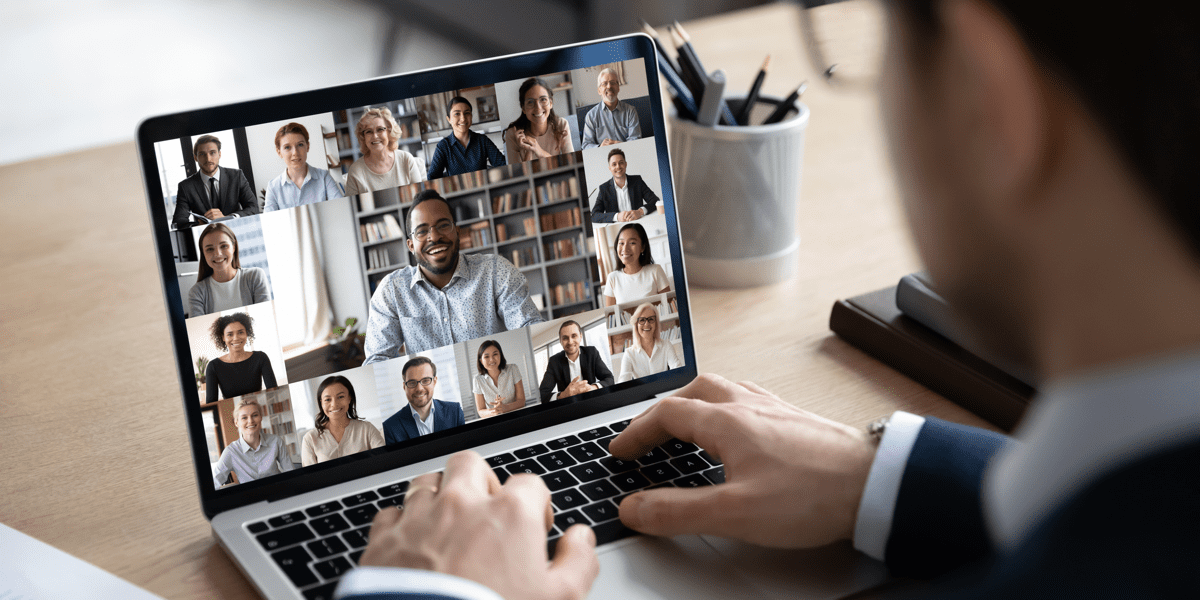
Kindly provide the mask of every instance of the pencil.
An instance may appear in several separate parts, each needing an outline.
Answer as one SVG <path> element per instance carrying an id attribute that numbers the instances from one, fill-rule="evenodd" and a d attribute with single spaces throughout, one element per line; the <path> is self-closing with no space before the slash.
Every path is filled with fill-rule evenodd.
<path id="1" fill-rule="evenodd" d="M 699 98 L 704 97 L 703 89 L 708 78 L 707 72 L 690 42 L 690 38 L 679 22 L 675 21 L 669 30 L 677 37 L 680 67 L 684 70 L 690 67 L 694 72 L 699 90 L 693 89 L 693 95 Z M 720 118 L 722 125 L 738 125 L 738 121 L 734 117 L 725 100 L 721 98 L 719 102 Z"/>
<path id="2" fill-rule="evenodd" d="M 642 23 L 643 31 L 652 37 L 660 57 L 661 57 L 660 64 L 664 62 L 668 66 L 678 75 L 679 71 L 679 66 L 670 56 L 667 52 L 662 40 L 655 29 L 643 20 Z"/>
<path id="3" fill-rule="evenodd" d="M 770 55 L 767 55 L 757 75 L 743 104 L 741 109 L 735 116 L 738 122 L 742 124 L 748 125 L 750 120 L 751 112 L 758 99 L 761 88 L 766 76 L 768 67 L 770 60 Z"/>
<path id="4" fill-rule="evenodd" d="M 806 88 L 806 82 L 802 82 L 785 100 L 778 104 L 776 108 L 763 122 L 764 125 L 776 123 L 784 119 L 791 110 L 795 108 L 795 103 L 803 93 Z"/>

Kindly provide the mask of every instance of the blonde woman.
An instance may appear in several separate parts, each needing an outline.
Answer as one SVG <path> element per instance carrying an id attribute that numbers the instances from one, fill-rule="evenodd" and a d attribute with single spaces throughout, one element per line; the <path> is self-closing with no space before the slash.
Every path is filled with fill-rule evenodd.
<path id="1" fill-rule="evenodd" d="M 624 382 L 683 366 L 683 363 L 671 342 L 660 339 L 660 324 L 656 307 L 650 303 L 644 303 L 635 310 L 632 320 L 633 330 L 632 344 L 623 352 L 621 367 L 617 382 Z"/>
<path id="2" fill-rule="evenodd" d="M 425 180 L 425 167 L 423 162 L 406 151 L 397 147 L 402 131 L 387 107 L 369 109 L 359 120 L 355 129 L 362 157 L 352 163 L 348 170 L 346 189 L 346 195 L 355 195 L 365 192 L 393 188 Z"/>
<path id="3" fill-rule="evenodd" d="M 214 468 L 214 483 L 217 488 L 223 487 L 227 483 L 244 483 L 294 469 L 294 464 L 282 438 L 262 431 L 262 422 L 265 411 L 255 400 L 238 398 L 232 414 L 240 437 L 224 449 Z M 233 479 L 228 481 L 232 473 Z"/>

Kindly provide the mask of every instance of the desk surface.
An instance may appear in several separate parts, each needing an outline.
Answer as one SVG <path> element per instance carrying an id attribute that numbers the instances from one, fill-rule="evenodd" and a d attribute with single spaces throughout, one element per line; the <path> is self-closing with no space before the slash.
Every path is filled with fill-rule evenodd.
<path id="1" fill-rule="evenodd" d="M 6 421 L 0 479 L 0 521 L 168 598 L 256 598 L 256 592 L 216 544 L 200 510 L 134 146 L 129 143 L 1 168 L 4 216 L 0 221 L 0 319 L 6 332 L 0 348 L 0 410 Z M 976 425 L 987 424 L 831 335 L 827 319 L 835 300 L 891 285 L 920 266 L 904 223 L 886 153 L 874 96 L 833 93 L 814 77 L 802 51 L 794 8 L 782 4 L 695 22 L 687 27 L 709 68 L 725 68 L 731 90 L 747 89 L 765 53 L 772 54 L 771 71 L 762 92 L 782 96 L 806 77 L 811 83 L 804 99 L 811 109 L 797 227 L 802 238 L 799 276 L 785 283 L 746 291 L 692 290 L 699 369 L 756 381 L 798 406 L 859 426 L 898 408 Z"/>

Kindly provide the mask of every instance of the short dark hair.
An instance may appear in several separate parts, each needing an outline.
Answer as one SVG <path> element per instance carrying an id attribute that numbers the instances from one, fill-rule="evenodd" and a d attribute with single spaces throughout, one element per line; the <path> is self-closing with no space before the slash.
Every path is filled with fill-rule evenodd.
<path id="1" fill-rule="evenodd" d="M 422 356 L 416 356 L 405 363 L 402 369 L 402 377 L 407 377 L 407 371 L 415 367 L 422 365 L 429 365 L 433 372 L 433 376 L 436 377 L 437 373 L 436 365 L 429 358 Z"/>
<path id="2" fill-rule="evenodd" d="M 197 244 L 199 247 L 201 255 L 198 267 L 197 282 L 201 281 L 213 275 L 214 271 L 212 267 L 207 262 L 203 255 L 203 250 L 204 238 L 211 234 L 220 233 L 226 235 L 231 241 L 233 248 L 233 257 L 230 264 L 235 270 L 240 268 L 240 262 L 239 249 L 236 235 L 228 226 L 223 223 L 212 223 L 205 227 L 199 237 Z"/>
<path id="3" fill-rule="evenodd" d="M 579 329 L 581 336 L 583 333 L 582 328 L 580 324 L 573 320 L 568 319 L 561 324 L 558 331 L 560 339 L 562 336 L 562 332 L 567 326 L 572 325 Z"/>
<path id="4" fill-rule="evenodd" d="M 321 401 L 321 397 L 325 389 L 335 384 L 339 384 L 345 387 L 348 393 L 350 402 L 347 412 L 347 416 L 352 420 L 359 419 L 356 410 L 356 394 L 353 386 L 348 378 L 340 375 L 336 375 L 327 378 L 321 382 L 317 389 L 316 394 L 318 410 L 315 420 L 315 426 L 318 431 L 323 431 L 330 420 L 324 412 Z"/>
<path id="5" fill-rule="evenodd" d="M 1148 7 L 1122 10 L 1047 10 L 1044 3 L 1031 0 L 989 0 L 1013 25 L 1041 67 L 1047 70 L 1076 95 L 1114 141 L 1116 148 L 1150 192 L 1156 208 L 1190 248 L 1193 260 L 1200 261 L 1200 181 L 1194 174 L 1200 160 L 1200 88 L 1195 73 L 1200 60 L 1200 12 L 1189 9 L 1172 10 L 1157 2 Z M 893 3 L 914 31 L 918 55 L 931 47 L 942 30 L 933 0 L 913 0 Z"/>
<path id="6" fill-rule="evenodd" d="M 609 151 L 606 161 L 611 161 L 611 157 L 619 154 L 622 158 L 627 160 L 625 153 L 622 149 L 618 148 L 614 148 Z"/>
<path id="7" fill-rule="evenodd" d="M 631 229 L 636 231 L 641 241 L 642 246 L 642 250 L 638 257 L 640 266 L 644 266 L 655 263 L 650 252 L 648 236 L 643 226 L 637 223 L 628 223 L 619 230 L 614 242 L 614 252 L 617 256 L 616 261 L 616 269 L 621 271 L 625 266 L 619 256 L 617 249 L 620 239 L 622 233 Z"/>
<path id="8" fill-rule="evenodd" d="M 193 156 L 197 155 L 198 148 L 203 145 L 209 143 L 215 143 L 219 152 L 222 148 L 220 139 L 213 135 L 203 135 L 194 142 L 193 147 Z"/>
<path id="9" fill-rule="evenodd" d="M 254 338 L 253 319 L 246 313 L 241 312 L 223 316 L 215 320 L 210 328 L 210 334 L 214 343 L 218 350 L 226 351 L 228 348 L 223 338 L 225 329 L 230 325 L 234 323 L 239 323 L 245 328 L 247 335 L 248 342 L 252 342 Z"/>
<path id="10" fill-rule="evenodd" d="M 309 135 L 305 126 L 299 123 L 294 122 L 290 122 L 279 128 L 276 134 L 274 142 L 277 150 L 279 149 L 281 140 L 284 135 L 293 134 L 301 134 L 307 144 L 310 140 Z"/>
<path id="11" fill-rule="evenodd" d="M 471 104 L 469 100 L 464 97 L 460 96 L 455 96 L 449 100 L 446 106 L 446 115 L 449 116 L 453 109 L 453 106 L 457 104 L 467 104 L 468 108 L 471 108 Z"/>
<path id="12" fill-rule="evenodd" d="M 494 340 L 485 340 L 479 347 L 477 353 L 477 369 L 480 375 L 486 375 L 487 371 L 482 364 L 482 357 L 487 348 L 494 347 L 500 354 L 499 370 L 503 371 L 507 367 L 507 362 L 500 344 Z"/>
<path id="13" fill-rule="evenodd" d="M 449 202 L 444 198 L 434 189 L 424 189 L 416 195 L 408 211 L 408 219 L 407 219 L 410 236 L 413 228 L 412 221 L 412 215 L 419 205 L 427 201 L 439 201 L 446 205 L 447 209 L 451 215 L 451 220 L 454 220 L 454 212 Z"/>

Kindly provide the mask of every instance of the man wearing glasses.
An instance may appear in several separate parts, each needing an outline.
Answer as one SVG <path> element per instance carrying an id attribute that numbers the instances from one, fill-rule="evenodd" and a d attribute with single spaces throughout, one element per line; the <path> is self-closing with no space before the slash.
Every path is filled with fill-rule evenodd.
<path id="1" fill-rule="evenodd" d="M 402 372 L 408 405 L 384 421 L 383 426 L 386 445 L 463 425 L 465 421 L 463 411 L 460 404 L 433 399 L 437 383 L 436 366 L 429 358 L 417 356 L 405 363 Z"/>
<path id="2" fill-rule="evenodd" d="M 460 255 L 458 232 L 449 203 L 433 190 L 424 190 L 417 195 L 408 213 L 409 238 L 406 245 L 419 264 L 394 271 L 381 280 L 371 299 L 365 339 L 366 364 L 377 362 L 527 326 L 543 320 L 529 296 L 526 278 L 506 259 L 490 253 Z"/>

